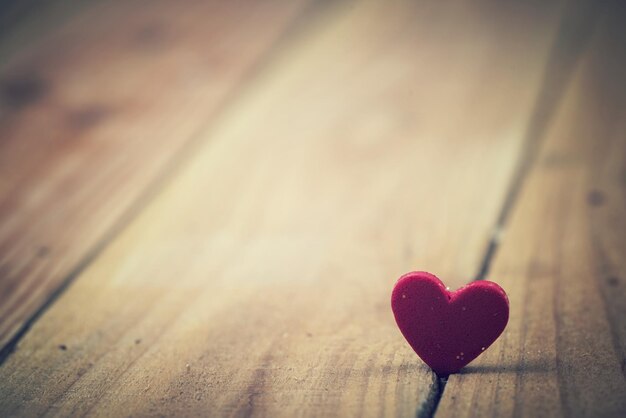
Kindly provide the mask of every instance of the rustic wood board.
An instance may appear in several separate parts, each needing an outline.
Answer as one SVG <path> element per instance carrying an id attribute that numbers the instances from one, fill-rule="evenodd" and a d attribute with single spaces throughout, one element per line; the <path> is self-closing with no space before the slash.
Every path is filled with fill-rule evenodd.
<path id="1" fill-rule="evenodd" d="M 353 416 L 412 415 L 431 409 L 438 382 L 401 338 L 389 311 L 389 292 L 397 276 L 417 266 L 437 272 L 457 287 L 475 275 L 516 166 L 560 10 L 552 5 L 515 6 L 492 2 L 462 3 L 364 2 L 338 7 L 282 52 L 202 137 L 206 142 L 145 208 L 78 277 L 23 338 L 0 369 L 0 410 L 9 415 L 174 415 Z"/>
<path id="2" fill-rule="evenodd" d="M 195 2 L 182 7 L 170 2 L 123 2 L 109 2 L 88 7 L 38 43 L 14 55 L 0 70 L 0 245 L 0 351 L 6 354 L 12 337 L 22 331 L 39 308 L 80 270 L 132 215 L 150 193 L 170 172 L 193 142 L 195 133 L 207 125 L 236 90 L 244 88 L 245 81 L 302 9 L 304 2 L 271 2 L 243 4 Z"/>
<path id="3" fill-rule="evenodd" d="M 487 416 L 607 416 L 626 417 L 626 233 L 626 185 L 624 175 L 626 163 L 626 86 L 623 79 L 626 63 L 624 7 L 620 10 L 608 9 L 586 54 L 578 67 L 546 135 L 545 141 L 531 170 L 504 236 L 490 278 L 497 281 L 508 291 L 511 305 L 511 318 L 507 330 L 491 349 L 458 375 L 449 377 L 437 414 L 442 417 Z"/>

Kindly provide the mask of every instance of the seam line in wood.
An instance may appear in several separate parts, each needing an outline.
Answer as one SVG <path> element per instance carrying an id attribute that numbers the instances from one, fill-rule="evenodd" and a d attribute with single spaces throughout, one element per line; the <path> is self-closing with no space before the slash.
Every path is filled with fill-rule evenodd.
<path id="1" fill-rule="evenodd" d="M 587 5 L 590 10 L 584 7 L 579 10 L 566 10 L 556 33 L 555 40 L 550 50 L 541 85 L 525 135 L 520 157 L 502 206 L 493 229 L 478 271 L 472 282 L 484 280 L 487 276 L 503 235 L 509 216 L 517 201 L 526 179 L 535 163 L 548 126 L 558 108 L 564 93 L 579 62 L 596 28 L 601 8 Z M 438 383 L 429 397 L 432 407 L 418 412 L 417 418 L 430 418 L 435 416 L 446 386 L 447 379 L 438 378 Z"/>
<path id="2" fill-rule="evenodd" d="M 484 280 L 487 276 L 491 265 L 505 230 L 507 222 L 519 196 L 528 175 L 537 158 L 538 152 L 545 137 L 546 130 L 556 111 L 578 63 L 596 28 L 602 9 L 588 2 L 583 8 L 574 7 L 565 11 L 549 54 L 542 82 L 526 132 L 520 157 L 508 191 L 486 247 L 479 269 L 473 281 Z"/>
<path id="3" fill-rule="evenodd" d="M 430 418 L 434 416 L 441 400 L 447 383 L 447 378 L 435 376 L 434 375 L 435 383 L 428 396 L 427 400 L 423 406 L 423 407 L 419 409 L 416 415 L 416 418 Z"/>

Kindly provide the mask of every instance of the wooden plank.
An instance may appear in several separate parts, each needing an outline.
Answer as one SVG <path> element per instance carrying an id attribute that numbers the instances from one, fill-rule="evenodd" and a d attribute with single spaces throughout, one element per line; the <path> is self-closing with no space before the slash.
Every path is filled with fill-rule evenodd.
<path id="1" fill-rule="evenodd" d="M 23 51 L 3 67 L 0 73 L 0 239 L 0 345 L 7 352 L 7 344 L 51 295 L 67 281 L 128 218 L 162 176 L 169 171 L 192 142 L 195 134 L 208 124 L 229 95 L 235 91 L 301 9 L 304 1 L 290 2 L 272 1 L 250 5 L 210 2 L 193 2 L 181 7 L 171 2 L 151 2 L 148 9 L 142 2 L 107 2 L 87 9 L 37 45 Z"/>
<path id="2" fill-rule="evenodd" d="M 523 190 L 496 258 L 491 278 L 499 282 L 509 293 L 512 319 L 501 339 L 487 352 L 460 374 L 449 377 L 437 416 L 556 416 L 626 416 L 626 282 L 626 212 L 624 172 L 626 161 L 626 87 L 622 81 L 626 60 L 624 20 L 625 7 L 613 5 L 603 19 L 583 61 L 577 69 Z"/>
<path id="3" fill-rule="evenodd" d="M 62 415 L 184 415 L 349 416 L 412 415 L 431 408 L 437 380 L 408 347 L 394 325 L 389 306 L 390 287 L 400 274 L 416 267 L 438 272 L 455 287 L 476 272 L 492 225 L 505 196 L 535 97 L 558 13 L 553 5 L 515 6 L 493 2 L 475 3 L 359 2 L 322 18 L 304 39 L 293 43 L 204 136 L 211 140 L 124 231 L 119 235 L 40 319 L 0 369 L 0 409 L 9 415 L 57 414 Z"/>

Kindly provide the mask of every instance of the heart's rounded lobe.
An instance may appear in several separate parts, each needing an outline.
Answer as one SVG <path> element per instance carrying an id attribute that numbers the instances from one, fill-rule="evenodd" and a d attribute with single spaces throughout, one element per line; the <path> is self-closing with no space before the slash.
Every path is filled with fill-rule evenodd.
<path id="1" fill-rule="evenodd" d="M 442 377 L 457 372 L 488 348 L 500 335 L 508 322 L 509 312 L 509 303 L 505 291 L 495 283 L 487 281 L 477 281 L 453 292 L 448 291 L 443 283 L 434 275 L 424 272 L 412 272 L 402 276 L 393 289 L 391 301 L 394 316 L 400 330 L 410 345 L 422 360 Z"/>

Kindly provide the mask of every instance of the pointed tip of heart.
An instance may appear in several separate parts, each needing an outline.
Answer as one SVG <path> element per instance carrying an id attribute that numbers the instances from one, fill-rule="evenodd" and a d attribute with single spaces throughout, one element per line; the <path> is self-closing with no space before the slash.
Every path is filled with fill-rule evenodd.
<path id="1" fill-rule="evenodd" d="M 398 279 L 392 292 L 391 303 L 395 319 L 402 333 L 416 353 L 440 376 L 445 376 L 458 371 L 487 349 L 500 335 L 508 322 L 509 302 L 504 290 L 496 283 L 485 281 L 473 282 L 455 291 L 450 291 L 438 277 L 428 272 L 418 271 L 405 274 Z"/>

